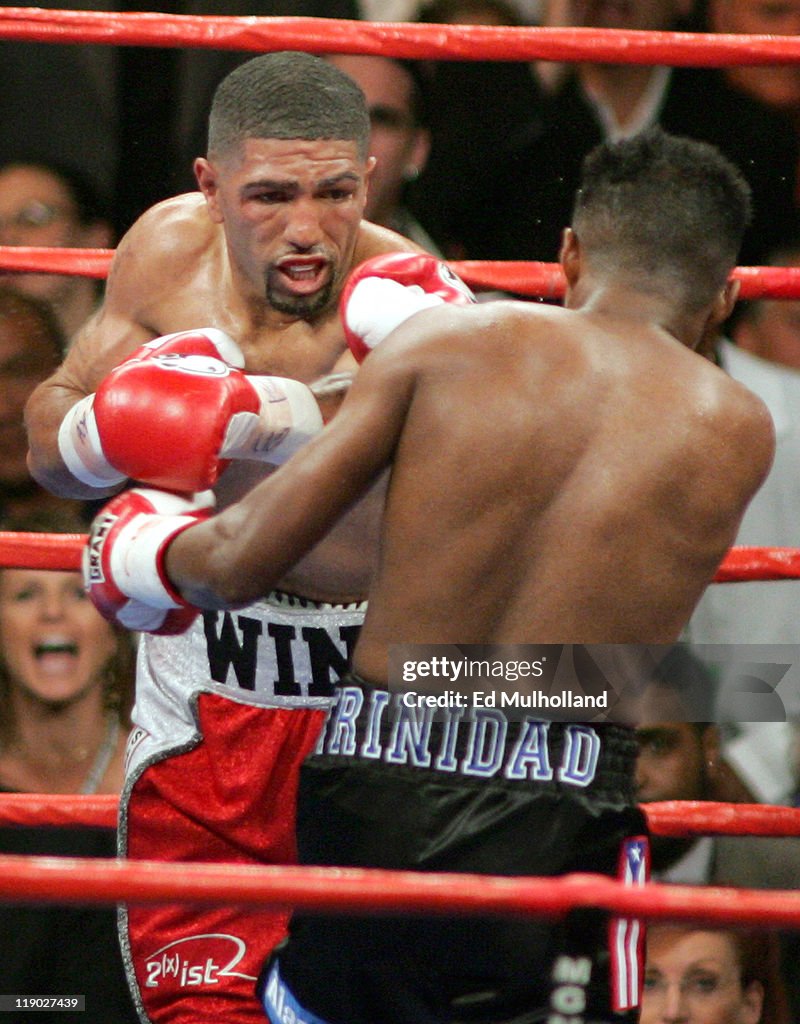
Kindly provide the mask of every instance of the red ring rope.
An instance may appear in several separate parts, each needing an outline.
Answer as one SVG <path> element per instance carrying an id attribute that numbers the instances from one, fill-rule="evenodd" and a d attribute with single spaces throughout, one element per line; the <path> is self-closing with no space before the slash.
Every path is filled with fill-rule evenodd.
<path id="1" fill-rule="evenodd" d="M 468 260 L 450 262 L 454 269 L 473 287 L 505 290 L 513 293 L 552 299 L 562 298 L 566 281 L 559 264 L 534 261 L 492 261 Z M 91 277 L 101 279 L 107 276 L 114 251 L 109 249 L 94 249 L 0 246 L 0 269 L 22 272 L 41 272 Z M 800 267 L 736 267 L 731 276 L 740 282 L 741 299 L 775 298 L 800 299 Z"/>
<path id="2" fill-rule="evenodd" d="M 642 805 L 652 835 L 682 837 L 708 835 L 754 835 L 774 837 L 800 837 L 800 808 L 754 804 L 735 804 L 704 801 L 666 801 Z M 117 825 L 118 798 L 115 794 L 100 795 L 8 793 L 0 795 L 0 826 L 53 826 L 76 825 L 113 828 Z"/>
<path id="3" fill-rule="evenodd" d="M 691 837 L 707 835 L 794 837 L 800 837 L 800 808 L 759 804 L 744 804 L 707 801 L 665 801 L 641 805 L 647 817 L 648 827 L 653 835 L 676 837 Z"/>
<path id="4" fill-rule="evenodd" d="M 43 534 L 23 532 L 0 531 L 0 568 L 47 569 L 57 571 L 73 571 L 81 568 L 82 555 L 87 539 L 86 535 L 74 534 Z"/>
<path id="5" fill-rule="evenodd" d="M 11 826 L 74 826 L 116 828 L 119 799 L 116 794 L 91 795 L 69 794 L 0 793 L 0 827 Z"/>
<path id="6" fill-rule="evenodd" d="M 295 48 L 321 53 L 341 52 L 422 59 L 491 60 L 517 61 L 539 59 L 576 62 L 581 61 L 719 67 L 726 66 L 791 64 L 800 60 L 800 36 L 714 34 L 589 28 L 480 26 L 374 22 L 298 17 L 255 17 L 172 15 L 146 12 L 111 13 L 10 7 L 0 9 L 0 38 L 51 43 L 89 43 L 171 47 L 186 46 L 261 52 Z"/>
<path id="7" fill-rule="evenodd" d="M 629 886 L 601 875 L 577 874 L 555 878 L 503 877 L 346 868 L 254 867 L 226 864 L 195 864 L 8 855 L 0 857 L 0 899 L 19 901 L 21 892 L 26 902 L 91 903 L 151 903 L 185 901 L 208 904 L 273 905 L 345 913 L 404 913 L 562 916 L 575 908 L 594 908 L 642 918 L 696 920 L 731 925 L 800 926 L 800 892 L 683 886 L 652 883 L 641 887 Z"/>
<path id="8" fill-rule="evenodd" d="M 81 568 L 82 552 L 88 538 L 84 534 L 45 534 L 5 531 L 0 531 L 0 568 L 48 569 L 55 571 L 72 571 Z M 715 582 L 722 583 L 800 578 L 800 550 L 792 548 L 736 547 L 728 552 L 715 576 Z"/>

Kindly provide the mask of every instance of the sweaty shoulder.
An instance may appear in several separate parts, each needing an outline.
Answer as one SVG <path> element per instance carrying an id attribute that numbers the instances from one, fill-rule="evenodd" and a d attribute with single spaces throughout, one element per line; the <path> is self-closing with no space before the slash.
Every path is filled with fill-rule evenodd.
<path id="1" fill-rule="evenodd" d="M 353 258 L 354 266 L 371 257 L 385 253 L 398 251 L 419 252 L 424 251 L 417 245 L 403 236 L 389 229 L 365 220 L 360 225 Z"/>
<path id="2" fill-rule="evenodd" d="M 155 205 L 142 214 L 119 243 L 111 268 L 106 295 L 106 306 L 112 311 L 120 308 L 130 320 L 153 327 L 154 333 L 163 333 L 154 311 L 188 284 L 197 280 L 214 260 L 220 246 L 219 228 L 210 220 L 203 195 L 198 192 L 173 197 Z"/>
<path id="3" fill-rule="evenodd" d="M 564 308 L 508 299 L 499 299 L 467 306 L 445 305 L 429 311 L 420 339 L 420 348 L 432 354 L 452 348 L 461 360 L 477 360 L 497 369 L 503 364 L 526 365 L 546 378 L 552 373 L 576 373 L 586 360 L 582 341 L 574 323 L 575 313 Z"/>
<path id="4" fill-rule="evenodd" d="M 424 375 L 431 386 L 450 385 L 478 374 L 497 380 L 504 377 L 517 386 L 547 390 L 554 387 L 553 379 L 579 378 L 586 360 L 580 345 L 573 344 L 573 333 L 568 322 L 570 316 L 565 310 L 511 300 L 494 300 L 465 306 L 446 304 L 419 312 L 394 331 L 389 339 L 371 354 L 370 361 L 381 366 L 386 373 L 392 369 Z"/>
<path id="5" fill-rule="evenodd" d="M 775 447 L 774 423 L 767 406 L 754 392 L 716 367 L 705 364 L 707 372 L 697 377 L 698 399 L 698 417 L 706 420 L 716 439 L 719 458 L 736 468 L 747 484 L 757 487 L 766 475 L 772 463 Z"/>
<path id="6" fill-rule="evenodd" d="M 550 362 L 561 367 L 565 360 L 578 358 L 580 353 L 570 321 L 573 314 L 558 307 L 545 306 L 513 300 L 499 299 L 481 303 L 466 305 L 445 304 L 422 312 L 393 332 L 391 349 L 403 347 L 409 357 L 413 351 L 421 356 L 432 355 L 454 347 L 462 360 L 471 356 L 482 360 L 519 359 L 521 353 L 532 354 L 544 366 Z"/>
<path id="7" fill-rule="evenodd" d="M 203 195 L 198 192 L 173 197 L 155 205 L 142 214 L 120 241 L 111 273 L 138 270 L 156 277 L 167 266 L 173 276 L 184 265 L 189 265 L 202 256 L 216 241 L 219 229 L 211 222 Z"/>

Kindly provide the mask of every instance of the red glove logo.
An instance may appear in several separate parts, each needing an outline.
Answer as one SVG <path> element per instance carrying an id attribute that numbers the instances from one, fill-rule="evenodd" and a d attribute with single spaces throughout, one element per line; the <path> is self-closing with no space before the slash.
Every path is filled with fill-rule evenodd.
<path id="1" fill-rule="evenodd" d="M 168 353 L 168 354 L 154 356 L 151 361 L 157 364 L 163 370 L 174 370 L 189 374 L 222 378 L 230 375 L 230 367 L 225 363 L 213 357 L 195 354 Z"/>

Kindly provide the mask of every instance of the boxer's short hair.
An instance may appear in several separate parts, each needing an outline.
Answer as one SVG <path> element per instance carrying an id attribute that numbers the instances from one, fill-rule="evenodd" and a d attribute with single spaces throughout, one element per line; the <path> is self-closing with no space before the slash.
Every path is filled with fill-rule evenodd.
<path id="1" fill-rule="evenodd" d="M 238 146 L 248 138 L 320 140 L 351 140 L 356 142 L 361 159 L 367 157 L 370 127 L 365 97 L 359 86 L 340 70 L 321 58 L 302 52 L 282 51 L 258 56 L 238 66 L 218 86 L 213 99 L 209 120 L 208 154 L 218 156 Z"/>

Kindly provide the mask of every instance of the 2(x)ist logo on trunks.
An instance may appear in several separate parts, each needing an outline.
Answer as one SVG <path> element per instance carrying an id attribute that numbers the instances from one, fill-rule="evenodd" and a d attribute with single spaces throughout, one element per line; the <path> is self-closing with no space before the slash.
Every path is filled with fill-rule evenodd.
<path id="1" fill-rule="evenodd" d="M 179 988 L 219 984 L 221 978 L 232 976 L 255 981 L 255 977 L 235 970 L 246 953 L 246 944 L 241 938 L 223 933 L 210 933 L 183 937 L 163 946 L 145 959 L 146 988 L 154 988 L 171 984 Z"/>

